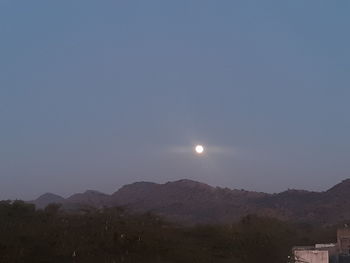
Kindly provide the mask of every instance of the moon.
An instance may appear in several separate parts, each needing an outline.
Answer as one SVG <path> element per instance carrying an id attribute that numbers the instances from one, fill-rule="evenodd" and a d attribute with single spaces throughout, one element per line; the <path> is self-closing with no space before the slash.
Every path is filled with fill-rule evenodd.
<path id="1" fill-rule="evenodd" d="M 198 154 L 202 154 L 204 151 L 204 147 L 201 145 L 196 145 L 195 148 L 195 152 Z"/>

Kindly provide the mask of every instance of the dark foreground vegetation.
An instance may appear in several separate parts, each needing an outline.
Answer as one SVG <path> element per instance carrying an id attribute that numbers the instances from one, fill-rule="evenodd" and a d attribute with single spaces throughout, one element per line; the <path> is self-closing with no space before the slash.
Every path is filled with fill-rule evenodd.
<path id="1" fill-rule="evenodd" d="M 43 210 L 35 210 L 35 206 L 19 201 L 12 202 L 0 201 L 0 263 L 7 263 L 17 262 L 30 263 L 55 262 L 59 263 L 72 262 L 93 263 L 146 262 L 159 262 L 163 263 L 178 262 L 211 262 L 215 263 L 232 262 L 242 263 L 259 262 L 279 263 L 286 262 L 292 246 L 313 244 L 317 242 L 328 242 L 335 239 L 335 232 L 334 228 L 282 222 L 274 219 L 251 216 L 244 217 L 241 221 L 230 225 L 185 227 L 165 222 L 158 217 L 150 214 L 138 215 L 131 215 L 119 208 L 99 210 L 88 210 L 73 214 L 60 211 L 58 205 L 51 204 Z"/>

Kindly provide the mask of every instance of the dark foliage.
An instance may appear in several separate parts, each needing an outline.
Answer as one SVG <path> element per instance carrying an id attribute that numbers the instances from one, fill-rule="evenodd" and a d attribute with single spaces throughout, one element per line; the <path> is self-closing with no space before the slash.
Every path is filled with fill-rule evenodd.
<path id="1" fill-rule="evenodd" d="M 335 232 L 333 228 L 324 228 L 308 225 L 297 225 L 283 222 L 273 219 L 248 216 L 233 225 L 183 227 L 165 222 L 160 218 L 152 214 L 130 215 L 120 208 L 108 208 L 101 210 L 91 210 L 87 209 L 79 213 L 69 214 L 62 211 L 59 205 L 51 204 L 43 210 L 35 210 L 35 206 L 19 201 L 0 201 L 0 262 L 10 263 L 79 262 L 89 263 L 150 262 L 168 263 L 173 262 L 213 262 L 217 263 L 234 262 L 240 263 L 261 262 L 286 262 L 292 245 L 306 245 L 324 241 L 333 241 Z"/>

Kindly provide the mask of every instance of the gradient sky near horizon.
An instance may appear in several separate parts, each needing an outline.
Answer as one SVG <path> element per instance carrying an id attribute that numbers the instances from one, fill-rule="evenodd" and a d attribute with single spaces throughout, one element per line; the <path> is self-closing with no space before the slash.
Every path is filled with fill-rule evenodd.
<path id="1" fill-rule="evenodd" d="M 350 1 L 207 1 L 201 0 L 151 1 L 21 1 L 1 0 L 0 5 L 0 199 L 13 198 L 31 199 L 45 192 L 53 192 L 64 196 L 89 189 L 112 193 L 124 184 L 140 181 L 162 182 L 187 178 L 217 186 L 269 192 L 277 192 L 292 188 L 324 190 L 350 176 L 350 50 Z M 209 150 L 202 156 L 196 156 L 191 150 L 196 143 L 201 143 Z"/>

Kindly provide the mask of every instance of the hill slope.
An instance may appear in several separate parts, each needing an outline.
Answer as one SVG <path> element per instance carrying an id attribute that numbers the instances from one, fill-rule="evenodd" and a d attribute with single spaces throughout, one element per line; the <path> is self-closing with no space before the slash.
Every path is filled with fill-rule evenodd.
<path id="1" fill-rule="evenodd" d="M 261 193 L 257 192 L 216 187 L 190 180 L 185 179 L 177 181 L 160 184 L 148 182 L 138 182 L 124 186 L 110 196 L 99 192 L 90 190 L 83 193 L 73 195 L 67 199 L 51 194 L 46 194 L 33 201 L 39 209 L 51 202 L 62 203 L 66 207 L 79 207 L 79 204 L 92 207 L 100 208 L 104 206 L 124 206 L 135 212 L 145 212 L 150 211 L 161 215 L 171 220 L 189 223 L 224 223 L 235 221 L 248 214 L 255 214 L 274 217 L 285 220 L 292 220 L 325 223 L 334 223 L 350 219 L 350 180 L 345 180 L 324 192 L 313 192 L 301 190 L 290 190 L 275 194 Z"/>
<path id="2" fill-rule="evenodd" d="M 64 198 L 58 195 L 51 193 L 46 193 L 40 196 L 36 199 L 29 202 L 35 204 L 36 207 L 42 209 L 40 208 L 45 208 L 48 204 L 53 203 L 62 203 L 66 200 Z"/>

